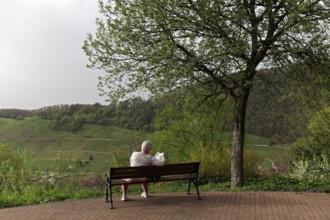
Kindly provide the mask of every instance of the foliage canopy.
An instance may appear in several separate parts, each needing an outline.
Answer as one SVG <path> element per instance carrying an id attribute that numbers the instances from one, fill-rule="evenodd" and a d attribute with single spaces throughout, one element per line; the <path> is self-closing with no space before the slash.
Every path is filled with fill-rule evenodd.
<path id="1" fill-rule="evenodd" d="M 321 59 L 328 54 L 329 40 L 329 1 L 312 0 L 312 1 L 285 0 L 259 1 L 254 0 L 218 1 L 203 0 L 199 1 L 186 0 L 182 1 L 149 0 L 137 1 L 113 0 L 106 3 L 100 0 L 100 10 L 102 17 L 97 19 L 97 31 L 95 35 L 89 34 L 84 44 L 83 48 L 89 59 L 89 67 L 102 69 L 110 73 L 101 79 L 100 88 L 105 94 L 115 98 L 123 97 L 130 92 L 135 91 L 139 88 L 146 88 L 154 93 L 163 92 L 182 86 L 191 86 L 197 83 L 205 84 L 216 95 L 221 92 L 227 92 L 237 96 L 241 91 L 234 88 L 247 86 L 254 75 L 257 67 L 281 66 L 307 59 Z"/>

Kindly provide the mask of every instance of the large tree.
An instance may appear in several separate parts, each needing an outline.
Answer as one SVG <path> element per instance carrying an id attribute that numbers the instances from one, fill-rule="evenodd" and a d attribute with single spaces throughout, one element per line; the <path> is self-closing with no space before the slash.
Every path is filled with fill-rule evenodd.
<path id="1" fill-rule="evenodd" d="M 99 1 L 101 17 L 97 19 L 97 31 L 95 35 L 89 34 L 84 44 L 83 48 L 89 59 L 89 67 L 105 70 L 107 74 L 100 79 L 99 87 L 103 94 L 108 95 L 113 98 L 122 98 L 129 94 L 142 88 L 147 90 L 154 94 L 167 92 L 178 88 L 204 86 L 208 93 L 203 95 L 205 99 L 225 94 L 233 98 L 235 106 L 232 147 L 232 163 L 231 167 L 232 179 L 232 187 L 243 186 L 243 154 L 245 121 L 247 101 L 255 78 L 259 75 L 258 68 L 275 67 L 282 67 L 292 63 L 321 62 L 328 57 L 329 33 L 330 1 L 312 0 L 161 0 L 110 0 L 106 2 Z"/>

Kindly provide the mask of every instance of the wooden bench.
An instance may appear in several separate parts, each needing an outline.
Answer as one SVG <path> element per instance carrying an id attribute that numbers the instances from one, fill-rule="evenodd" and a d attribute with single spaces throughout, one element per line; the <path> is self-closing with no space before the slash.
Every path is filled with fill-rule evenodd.
<path id="1" fill-rule="evenodd" d="M 190 194 L 190 187 L 192 182 L 195 186 L 197 194 L 199 200 L 201 200 L 198 188 L 198 173 L 200 162 L 193 162 L 191 163 L 170 164 L 162 166 L 150 166 L 128 167 L 110 167 L 110 173 L 106 173 L 106 202 L 109 202 L 109 196 L 110 198 L 111 209 L 113 209 L 112 186 L 116 186 L 126 184 L 141 184 L 141 181 L 134 182 L 127 182 L 123 179 L 136 178 L 146 178 L 145 182 L 152 183 L 158 182 L 177 181 L 183 180 L 188 181 L 188 194 Z M 153 178 L 155 177 L 161 177 L 159 178 Z"/>

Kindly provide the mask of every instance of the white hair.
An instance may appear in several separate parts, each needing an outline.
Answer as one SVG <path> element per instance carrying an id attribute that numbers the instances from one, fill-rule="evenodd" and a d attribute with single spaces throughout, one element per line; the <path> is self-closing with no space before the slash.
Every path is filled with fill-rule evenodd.
<path id="1" fill-rule="evenodd" d="M 141 146 L 141 150 L 143 151 L 150 150 L 152 146 L 151 142 L 147 141 L 144 141 Z"/>

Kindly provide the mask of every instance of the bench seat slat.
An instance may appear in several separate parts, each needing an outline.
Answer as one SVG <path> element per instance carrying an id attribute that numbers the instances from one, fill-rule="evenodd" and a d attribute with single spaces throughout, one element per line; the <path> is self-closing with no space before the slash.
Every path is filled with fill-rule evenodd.
<path id="1" fill-rule="evenodd" d="M 190 174 L 197 173 L 190 170 L 188 171 L 176 170 L 173 170 L 169 171 L 163 171 L 156 172 L 158 171 L 152 172 L 142 171 L 138 172 L 126 173 L 118 173 L 112 174 L 111 178 L 114 179 L 133 178 L 137 178 L 150 177 L 157 176 L 176 175 Z"/>
<path id="2" fill-rule="evenodd" d="M 172 175 L 189 174 L 194 173 L 198 173 L 198 169 L 199 163 L 188 163 L 186 164 L 175 164 L 165 165 L 160 167 L 152 166 L 128 167 L 111 168 L 110 172 L 111 174 L 111 178 L 114 179 L 130 178 L 147 177 L 157 176 Z"/>
<path id="3" fill-rule="evenodd" d="M 152 182 L 149 178 L 147 182 L 150 183 L 163 182 L 172 181 L 189 180 L 195 180 L 196 178 L 192 176 L 188 175 L 179 175 L 175 176 L 162 176 L 160 179 L 153 181 Z M 133 178 L 132 182 L 127 182 L 123 179 L 118 179 L 116 180 L 111 181 L 111 185 L 113 186 L 127 184 L 139 184 L 145 181 L 142 180 L 137 179 L 137 180 L 135 183 Z"/>

